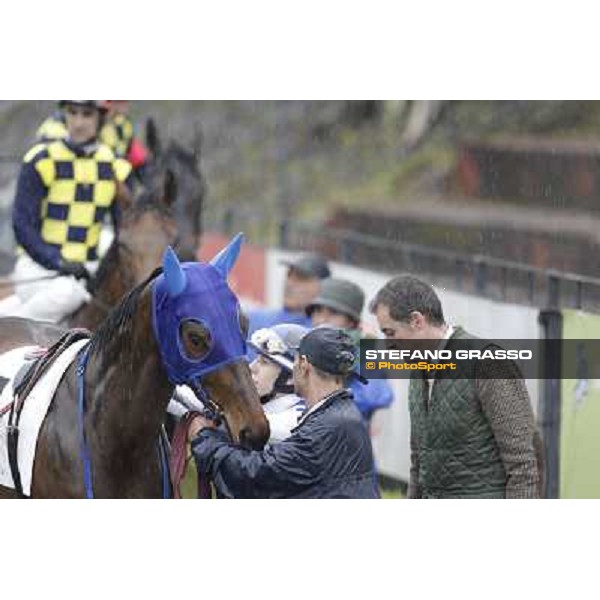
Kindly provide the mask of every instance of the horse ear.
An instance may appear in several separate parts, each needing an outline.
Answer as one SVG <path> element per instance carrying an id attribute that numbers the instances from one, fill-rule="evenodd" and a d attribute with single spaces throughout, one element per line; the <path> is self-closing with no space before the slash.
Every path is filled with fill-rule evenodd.
<path id="1" fill-rule="evenodd" d="M 244 233 L 238 233 L 229 244 L 229 245 L 222 250 L 211 260 L 210 264 L 218 270 L 224 278 L 227 278 L 228 274 L 235 264 L 239 255 L 241 247 L 244 237 Z"/>
<path id="2" fill-rule="evenodd" d="M 162 149 L 157 127 L 155 122 L 152 118 L 148 118 L 146 122 L 146 144 L 148 148 L 152 154 L 154 158 L 160 156 Z"/>
<path id="3" fill-rule="evenodd" d="M 176 177 L 174 173 L 171 169 L 167 169 L 165 173 L 164 179 L 163 196 L 162 200 L 165 205 L 170 206 L 176 201 L 178 189 Z"/>
<path id="4" fill-rule="evenodd" d="M 194 128 L 194 136 L 192 146 L 192 150 L 194 158 L 197 164 L 200 161 L 202 150 L 203 143 L 204 139 L 203 132 L 201 126 L 197 124 Z"/>
<path id="5" fill-rule="evenodd" d="M 186 288 L 186 275 L 180 264 L 176 254 L 170 246 L 168 246 L 163 257 L 163 271 L 169 296 L 176 297 Z"/>

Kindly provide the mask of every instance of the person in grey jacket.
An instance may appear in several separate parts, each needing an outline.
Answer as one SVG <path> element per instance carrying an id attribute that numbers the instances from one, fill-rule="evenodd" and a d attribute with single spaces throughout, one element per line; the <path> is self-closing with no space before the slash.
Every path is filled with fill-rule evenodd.
<path id="1" fill-rule="evenodd" d="M 307 408 L 290 437 L 261 451 L 248 450 L 232 443 L 224 432 L 214 430 L 211 421 L 199 416 L 191 422 L 189 432 L 193 454 L 200 477 L 207 477 L 212 480 L 220 496 L 231 498 L 379 498 L 371 444 L 366 426 L 345 385 L 347 377 L 355 375 L 352 370 L 355 363 L 356 348 L 351 338 L 343 330 L 325 327 L 312 330 L 302 339 L 294 365 L 294 382 L 296 393 L 305 399 Z"/>

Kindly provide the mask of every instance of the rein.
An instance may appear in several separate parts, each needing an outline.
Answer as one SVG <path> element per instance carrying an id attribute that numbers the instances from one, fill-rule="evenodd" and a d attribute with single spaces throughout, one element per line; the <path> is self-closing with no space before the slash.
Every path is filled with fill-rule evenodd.
<path id="1" fill-rule="evenodd" d="M 25 284 L 34 283 L 41 281 L 53 279 L 60 276 L 57 272 L 56 274 L 41 276 L 33 278 L 28 278 L 17 280 L 4 280 L 0 281 L 0 287 L 12 287 Z"/>
<path id="2" fill-rule="evenodd" d="M 199 415 L 211 420 L 217 425 L 225 421 L 221 408 L 211 399 L 209 394 L 204 389 L 197 378 L 187 384 L 192 390 L 204 407 L 200 410 L 196 408 L 191 409 L 186 402 L 182 404 L 189 410 L 177 423 L 172 439 L 170 465 L 171 482 L 174 499 L 181 499 L 181 483 L 186 472 L 189 459 L 187 455 L 187 437 L 189 426 L 194 417 Z M 210 482 L 198 472 L 197 493 L 198 499 L 212 499 Z"/>
<path id="3" fill-rule="evenodd" d="M 174 431 L 171 449 L 170 468 L 173 497 L 176 499 L 182 499 L 181 488 L 181 483 L 185 475 L 191 456 L 187 457 L 187 449 L 188 447 L 187 438 L 189 426 L 194 417 L 203 413 L 195 411 L 190 411 L 183 416 L 177 424 Z M 211 499 L 212 497 L 210 482 L 198 472 L 197 491 L 197 495 L 198 499 Z"/>

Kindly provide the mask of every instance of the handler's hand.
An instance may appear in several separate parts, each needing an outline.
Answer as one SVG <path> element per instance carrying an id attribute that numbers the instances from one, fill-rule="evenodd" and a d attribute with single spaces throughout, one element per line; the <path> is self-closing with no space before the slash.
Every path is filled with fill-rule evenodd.
<path id="1" fill-rule="evenodd" d="M 214 429 L 215 425 L 213 421 L 199 415 L 194 417 L 190 423 L 187 438 L 189 443 L 195 438 L 199 431 L 205 428 L 209 428 Z"/>

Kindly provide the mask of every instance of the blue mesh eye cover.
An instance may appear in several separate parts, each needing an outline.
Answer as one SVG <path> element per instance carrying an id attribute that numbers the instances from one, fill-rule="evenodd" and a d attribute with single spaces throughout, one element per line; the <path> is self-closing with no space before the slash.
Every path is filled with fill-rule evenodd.
<path id="1" fill-rule="evenodd" d="M 174 296 L 169 291 L 165 276 L 161 275 L 153 282 L 153 325 L 164 365 L 171 383 L 178 384 L 189 382 L 225 365 L 245 357 L 247 348 L 239 326 L 239 301 L 228 285 L 226 279 L 220 271 L 210 264 L 190 263 L 180 264 L 185 277 L 185 287 L 180 293 Z M 202 322 L 211 331 L 212 345 L 207 355 L 200 360 L 193 360 L 185 355 L 179 339 L 181 322 L 192 319 Z"/>

